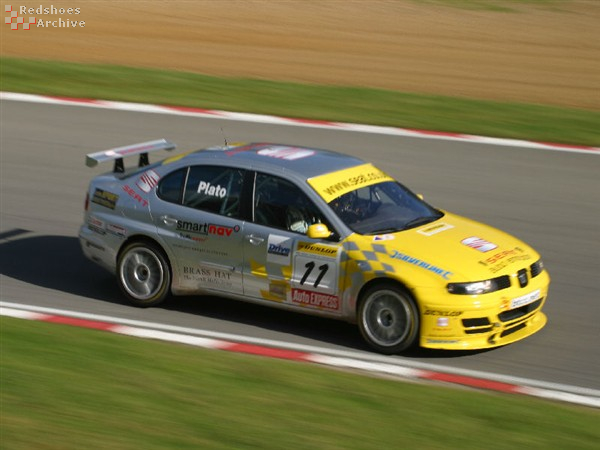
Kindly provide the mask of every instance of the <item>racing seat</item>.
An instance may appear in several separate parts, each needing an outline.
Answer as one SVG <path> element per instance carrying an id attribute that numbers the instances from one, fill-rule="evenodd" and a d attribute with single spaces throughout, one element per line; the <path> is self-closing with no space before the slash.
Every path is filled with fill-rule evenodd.
<path id="1" fill-rule="evenodd" d="M 301 208 L 291 205 L 286 208 L 286 228 L 290 231 L 296 232 L 304 234 L 307 232 L 309 224 L 307 221 L 307 218 Z"/>

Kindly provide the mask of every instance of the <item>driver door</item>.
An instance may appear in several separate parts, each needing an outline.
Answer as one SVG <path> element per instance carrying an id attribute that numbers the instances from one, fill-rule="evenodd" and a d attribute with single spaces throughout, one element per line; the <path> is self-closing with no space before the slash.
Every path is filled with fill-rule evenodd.
<path id="1" fill-rule="evenodd" d="M 257 173 L 255 179 L 252 215 L 253 220 L 244 225 L 243 248 L 244 259 L 243 268 L 244 295 L 251 297 L 303 307 L 334 311 L 340 311 L 339 266 L 342 250 L 340 245 L 323 239 L 311 239 L 305 234 L 312 223 L 326 223 L 322 215 L 316 206 L 299 187 L 287 180 L 269 174 Z"/>

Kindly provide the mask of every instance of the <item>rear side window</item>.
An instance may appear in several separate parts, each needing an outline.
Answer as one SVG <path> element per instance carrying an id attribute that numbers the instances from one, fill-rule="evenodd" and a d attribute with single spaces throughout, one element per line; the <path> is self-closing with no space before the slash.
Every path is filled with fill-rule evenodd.
<path id="1" fill-rule="evenodd" d="M 184 168 L 171 173 L 164 177 L 160 182 L 157 191 L 158 197 L 165 201 L 175 203 L 181 203 L 183 191 L 183 187 L 185 176 L 187 172 L 187 168 Z"/>
<path id="2" fill-rule="evenodd" d="M 200 210 L 235 218 L 239 217 L 240 211 L 240 200 L 244 175 L 244 170 L 235 168 L 215 166 L 194 166 L 190 168 L 185 185 L 184 193 L 182 203 L 185 206 Z"/>

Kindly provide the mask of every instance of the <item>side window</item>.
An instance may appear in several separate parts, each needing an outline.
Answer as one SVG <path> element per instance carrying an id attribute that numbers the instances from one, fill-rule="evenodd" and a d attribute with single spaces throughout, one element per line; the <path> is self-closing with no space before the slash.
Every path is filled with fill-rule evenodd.
<path id="1" fill-rule="evenodd" d="M 307 196 L 294 184 L 282 178 L 266 174 L 257 173 L 255 181 L 253 212 L 254 223 L 305 234 L 310 224 L 323 222 L 322 217 L 317 208 Z"/>
<path id="2" fill-rule="evenodd" d="M 230 217 L 239 217 L 240 207 L 240 199 L 242 187 L 244 171 L 240 169 L 216 166 L 194 166 L 190 168 L 185 187 L 182 204 L 186 206 L 205 211 Z"/>
<path id="3" fill-rule="evenodd" d="M 158 197 L 165 201 L 175 203 L 180 203 L 182 198 L 184 178 L 187 172 L 187 168 L 180 169 L 165 176 L 160 182 L 157 191 Z"/>

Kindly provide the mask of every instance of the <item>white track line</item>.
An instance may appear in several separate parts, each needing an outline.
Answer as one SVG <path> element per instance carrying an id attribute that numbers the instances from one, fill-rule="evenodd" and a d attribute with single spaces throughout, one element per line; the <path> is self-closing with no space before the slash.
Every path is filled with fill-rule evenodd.
<path id="1" fill-rule="evenodd" d="M 457 133 L 432 131 L 337 122 L 302 119 L 256 114 L 186 107 L 169 106 L 90 99 L 58 97 L 8 92 L 0 92 L 0 100 L 66 105 L 116 110 L 205 118 L 240 121 L 254 123 L 273 124 L 369 133 L 374 134 L 454 141 L 466 142 L 509 147 L 520 147 L 569 152 L 600 155 L 600 148 L 598 147 L 539 142 L 514 139 L 506 139 Z"/>
<path id="2" fill-rule="evenodd" d="M 297 345 L 276 341 L 222 333 L 218 333 L 167 325 L 71 311 L 40 307 L 0 301 L 0 315 L 23 319 L 64 324 L 138 337 L 179 343 L 206 348 L 259 355 L 269 357 L 294 360 L 347 369 L 351 369 L 412 379 L 443 382 L 508 393 L 532 396 L 600 408 L 600 391 L 592 389 L 473 371 L 407 361 L 383 356 Z"/>

